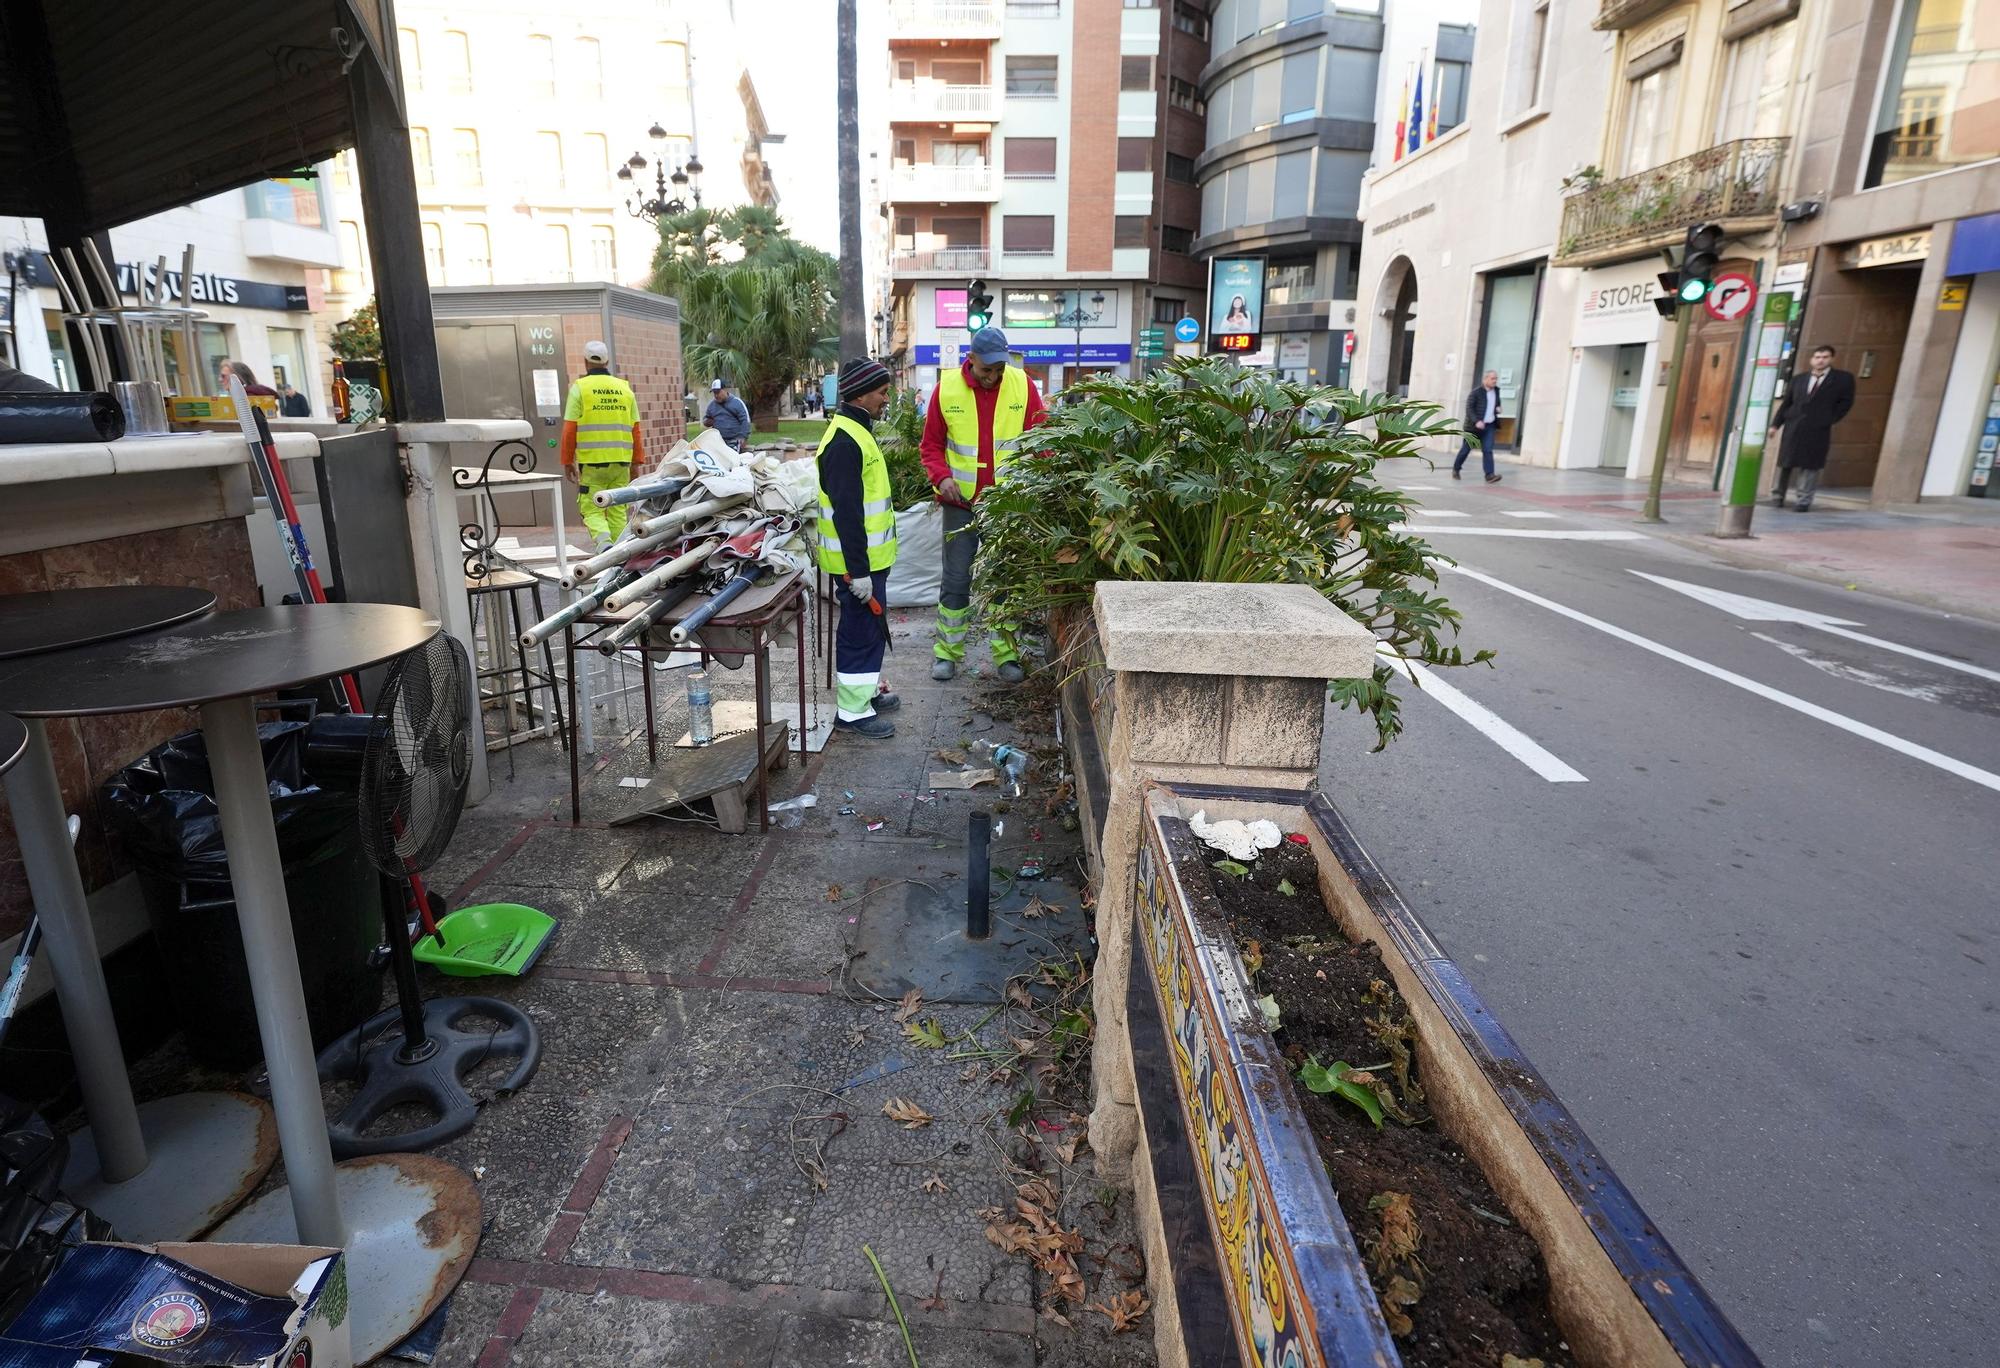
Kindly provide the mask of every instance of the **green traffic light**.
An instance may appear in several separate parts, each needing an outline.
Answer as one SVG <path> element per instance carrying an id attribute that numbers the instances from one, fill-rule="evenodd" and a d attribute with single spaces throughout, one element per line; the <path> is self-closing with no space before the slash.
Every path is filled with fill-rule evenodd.
<path id="1" fill-rule="evenodd" d="M 1699 277 L 1681 281 L 1678 293 L 1681 300 L 1689 303 L 1698 302 L 1703 299 L 1710 287 L 1710 282 Z"/>

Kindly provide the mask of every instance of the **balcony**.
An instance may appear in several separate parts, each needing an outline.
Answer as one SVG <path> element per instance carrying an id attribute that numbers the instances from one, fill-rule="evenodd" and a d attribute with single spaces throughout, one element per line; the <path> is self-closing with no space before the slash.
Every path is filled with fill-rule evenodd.
<path id="1" fill-rule="evenodd" d="M 1719 145 L 1637 175 L 1603 183 L 1565 200 L 1555 266 L 1586 266 L 1634 256 L 1680 241 L 1689 225 L 1716 222 L 1732 233 L 1758 230 L 1776 223 L 1782 165 L 1790 139 L 1779 137 L 1740 140 Z"/>
<path id="2" fill-rule="evenodd" d="M 1593 27 L 1601 32 L 1628 29 L 1674 6 L 1680 0 L 1600 0 L 1598 16 L 1593 22 Z"/>
<path id="3" fill-rule="evenodd" d="M 961 85 L 930 81 L 892 83 L 890 93 L 890 117 L 892 121 L 991 122 L 998 118 L 999 102 L 996 88 L 991 84 Z"/>
<path id="4" fill-rule="evenodd" d="M 1002 15 L 999 0 L 894 0 L 890 12 L 891 42 L 939 39 L 998 39 L 1002 34 Z"/>
<path id="5" fill-rule="evenodd" d="M 951 247 L 920 250 L 896 250 L 891 257 L 891 272 L 900 275 L 942 274 L 947 275 L 979 274 L 990 270 L 992 258 L 989 247 Z"/>
<path id="6" fill-rule="evenodd" d="M 890 201 L 899 203 L 922 202 L 993 201 L 999 198 L 999 187 L 994 168 L 989 165 L 950 165 L 901 163 L 893 166 L 889 175 L 888 189 Z"/>

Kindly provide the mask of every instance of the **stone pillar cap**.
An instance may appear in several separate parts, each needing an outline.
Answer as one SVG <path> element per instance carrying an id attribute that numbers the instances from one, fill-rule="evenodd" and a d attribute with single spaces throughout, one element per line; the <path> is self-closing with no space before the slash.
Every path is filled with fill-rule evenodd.
<path id="1" fill-rule="evenodd" d="M 1257 677 L 1357 678 L 1373 672 L 1376 640 L 1372 634 L 1307 585 L 1101 581 L 1096 586 L 1094 610 L 1107 668 L 1118 671 Z"/>

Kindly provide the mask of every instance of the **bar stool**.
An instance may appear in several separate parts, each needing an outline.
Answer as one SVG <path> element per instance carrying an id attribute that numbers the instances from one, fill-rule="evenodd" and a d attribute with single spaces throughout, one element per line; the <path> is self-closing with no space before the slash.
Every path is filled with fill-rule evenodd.
<path id="1" fill-rule="evenodd" d="M 559 745 L 565 744 L 566 730 L 551 646 L 545 641 L 541 646 L 542 666 L 537 670 L 519 643 L 525 626 L 545 618 L 540 577 L 490 552 L 479 559 L 467 557 L 464 587 L 471 607 L 475 641 L 484 636 L 481 658 L 474 661 L 483 724 L 486 706 L 500 704 L 507 729 L 499 744 L 509 750 L 510 778 L 514 775 L 513 744 L 524 737 L 541 734 L 548 723 L 535 724 L 535 692 L 545 692 L 544 717 L 552 717 Z M 519 731 L 514 727 L 515 699 L 519 697 L 528 725 Z M 523 618 L 522 596 L 526 595 L 533 615 Z"/>

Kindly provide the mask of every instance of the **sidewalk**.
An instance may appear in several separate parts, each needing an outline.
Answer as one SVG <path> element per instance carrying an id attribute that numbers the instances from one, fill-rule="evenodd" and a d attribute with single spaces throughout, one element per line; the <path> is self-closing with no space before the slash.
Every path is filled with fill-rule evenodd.
<path id="1" fill-rule="evenodd" d="M 1721 496 L 1704 488 L 1669 484 L 1663 492 L 1662 512 L 1667 522 L 1651 532 L 1739 567 L 1787 573 L 1991 621 L 2000 620 L 2000 500 L 1949 499 L 1874 511 L 1862 500 L 1822 492 L 1809 514 L 1759 503 L 1749 538 L 1725 539 L 1714 536 Z M 1560 470 L 1503 463 L 1504 482 L 1491 488 L 1496 495 L 1570 512 L 1637 519 L 1647 494 L 1644 481 L 1626 480 L 1620 471 Z M 1462 488 L 1484 490 L 1489 487 L 1467 482 Z"/>

